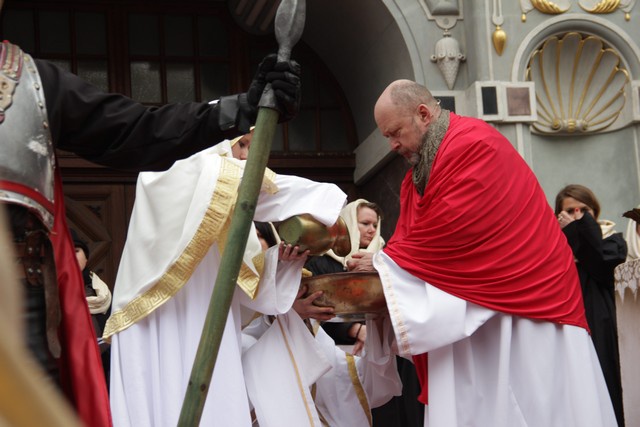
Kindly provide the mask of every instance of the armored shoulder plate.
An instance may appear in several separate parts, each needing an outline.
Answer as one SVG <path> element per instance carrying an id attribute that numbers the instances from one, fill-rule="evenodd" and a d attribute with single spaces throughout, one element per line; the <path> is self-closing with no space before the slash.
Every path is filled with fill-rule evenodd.
<path id="1" fill-rule="evenodd" d="M 26 207 L 35 213 L 50 230 L 53 225 L 55 155 L 49 127 L 42 84 L 35 64 L 32 58 L 17 46 L 4 41 L 0 45 L 0 202 L 18 204 Z"/>

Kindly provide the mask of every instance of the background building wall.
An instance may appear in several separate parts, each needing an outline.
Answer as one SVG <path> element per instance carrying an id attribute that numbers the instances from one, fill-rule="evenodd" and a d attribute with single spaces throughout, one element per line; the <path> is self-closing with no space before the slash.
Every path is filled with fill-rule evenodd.
<path id="1" fill-rule="evenodd" d="M 624 232 L 627 221 L 620 215 L 640 203 L 640 170 L 637 111 L 638 91 L 634 84 L 638 79 L 638 46 L 634 40 L 640 39 L 640 7 L 631 7 L 628 21 L 622 9 L 627 2 L 620 2 L 619 8 L 608 14 L 593 14 L 582 8 L 591 8 L 594 2 L 583 0 L 555 2 L 567 11 L 556 15 L 541 12 L 527 2 L 495 1 L 399 1 L 383 1 L 395 23 L 395 30 L 385 27 L 385 33 L 400 34 L 407 49 L 401 49 L 396 45 L 387 54 L 400 55 L 411 61 L 411 67 L 398 60 L 399 67 L 387 64 L 386 82 L 375 81 L 368 85 L 371 91 L 376 90 L 375 99 L 368 99 L 353 112 L 369 111 L 371 117 L 375 100 L 387 83 L 399 78 L 410 78 L 426 85 L 437 96 L 454 96 L 457 113 L 486 119 L 506 136 L 533 169 L 551 205 L 557 192 L 564 186 L 571 183 L 583 184 L 594 190 L 602 205 L 601 217 L 616 221 L 618 231 Z M 532 119 L 511 121 L 484 117 L 481 104 L 474 94 L 474 85 L 481 84 L 511 85 L 525 82 L 526 67 L 533 52 L 547 39 L 554 36 L 561 37 L 570 31 L 595 36 L 620 55 L 622 65 L 629 74 L 625 105 L 618 121 L 627 123 L 619 129 L 592 134 L 543 135 L 531 131 Z M 398 196 L 398 189 L 386 184 L 397 181 L 397 168 L 406 170 L 408 166 L 389 154 L 387 143 L 374 126 L 366 128 L 368 121 L 356 119 L 359 124 L 361 142 L 356 151 L 356 169 L 354 178 L 362 193 L 382 205 L 385 211 L 395 212 L 394 204 Z M 450 35 L 458 41 L 464 60 L 460 62 L 455 84 L 450 89 L 436 63 L 430 61 L 436 44 L 443 36 L 445 31 L 438 21 L 447 18 Z M 496 27 L 495 22 L 500 22 L 508 38 L 501 56 L 497 54 L 492 42 L 492 35 Z M 444 5 L 458 11 L 457 15 L 436 18 L 430 12 Z M 498 97 L 498 109 L 507 108 Z M 389 216 L 386 225 L 396 219 Z"/>

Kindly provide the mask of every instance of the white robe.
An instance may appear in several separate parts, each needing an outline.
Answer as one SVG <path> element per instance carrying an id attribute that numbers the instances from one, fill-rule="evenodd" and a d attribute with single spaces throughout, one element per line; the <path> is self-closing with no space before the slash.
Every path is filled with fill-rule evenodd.
<path id="1" fill-rule="evenodd" d="M 114 291 L 114 308 L 105 335 L 112 335 L 111 386 L 110 390 L 113 420 L 116 427 L 175 426 L 178 420 L 205 318 L 221 259 L 219 241 L 211 242 L 198 257 L 201 261 L 191 262 L 192 255 L 203 249 L 193 242 L 208 232 L 206 218 L 211 209 L 229 202 L 229 192 L 223 197 L 216 191 L 227 184 L 232 194 L 238 182 L 223 184 L 231 167 L 243 167 L 244 162 L 222 158 L 213 150 L 206 150 L 176 164 L 166 172 L 140 174 L 136 201 Z M 302 262 L 277 262 L 277 247 L 271 248 L 264 256 L 264 268 L 261 272 L 255 254 L 261 250 L 254 230 L 250 234 L 243 265 L 253 273 L 261 273 L 256 295 L 253 301 L 241 288 L 236 288 L 227 320 L 200 425 L 251 426 L 250 413 L 241 360 L 240 314 L 242 305 L 267 314 L 280 314 L 289 310 L 298 291 Z M 297 214 L 309 213 L 328 226 L 335 222 L 347 196 L 334 185 L 317 183 L 297 177 L 275 176 L 270 186 L 263 185 L 269 192 L 261 192 L 256 209 L 255 221 L 280 221 Z M 193 267 L 191 271 L 184 271 L 182 264 Z"/>
<path id="2" fill-rule="evenodd" d="M 596 353 L 587 331 L 578 327 L 534 320 L 508 315 L 484 308 L 451 295 L 409 274 L 384 253 L 379 251 L 374 257 L 374 265 L 380 274 L 400 354 L 407 357 L 428 352 L 428 379 L 429 403 L 425 412 L 425 426 L 434 427 L 477 426 L 482 427 L 609 427 L 617 424 Z"/>
<path id="3" fill-rule="evenodd" d="M 294 310 L 290 310 L 287 314 L 277 316 L 271 325 L 264 317 L 256 319 L 242 331 L 245 350 L 243 357 L 248 392 L 260 427 L 290 427 L 321 426 L 321 420 L 332 427 L 366 427 L 372 424 L 370 409 L 381 405 L 402 392 L 394 355 L 389 347 L 392 332 L 388 321 L 383 328 L 388 339 L 381 340 L 375 322 L 368 322 L 368 337 L 362 357 L 347 354 L 319 327 L 314 337 Z"/>

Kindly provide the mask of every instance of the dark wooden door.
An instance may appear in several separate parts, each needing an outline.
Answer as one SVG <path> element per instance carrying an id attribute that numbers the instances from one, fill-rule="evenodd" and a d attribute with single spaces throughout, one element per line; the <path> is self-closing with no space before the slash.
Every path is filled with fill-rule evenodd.
<path id="1" fill-rule="evenodd" d="M 128 223 L 132 207 L 134 194 L 134 184 L 112 183 L 114 184 L 66 184 L 64 187 L 68 226 L 76 230 L 81 239 L 87 242 L 90 252 L 88 267 L 101 277 L 109 287 L 113 288 L 120 259 L 126 238 Z"/>

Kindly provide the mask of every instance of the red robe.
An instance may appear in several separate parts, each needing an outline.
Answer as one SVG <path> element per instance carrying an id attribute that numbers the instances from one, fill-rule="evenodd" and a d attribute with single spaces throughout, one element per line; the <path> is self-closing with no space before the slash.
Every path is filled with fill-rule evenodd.
<path id="1" fill-rule="evenodd" d="M 51 238 L 57 271 L 62 319 L 59 332 L 62 349 L 60 364 L 60 377 L 63 390 L 75 408 L 78 415 L 85 426 L 106 427 L 112 425 L 108 394 L 99 350 L 85 295 L 83 279 L 75 255 L 75 248 L 66 222 L 63 191 L 60 176 L 56 172 L 55 189 L 55 219 Z"/>
<path id="2" fill-rule="evenodd" d="M 402 183 L 400 216 L 394 233 L 384 250 L 399 266 L 413 275 L 448 293 L 487 308 L 511 315 L 587 328 L 580 286 L 571 250 L 534 174 L 508 140 L 492 127 L 480 120 L 461 117 L 451 113 L 449 127 L 435 157 L 429 179 L 423 197 L 417 193 L 410 170 Z M 425 354 L 413 356 L 422 386 L 421 400 L 426 404 L 427 382 L 427 358 Z"/>

